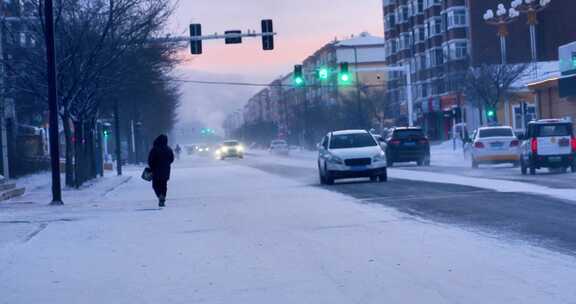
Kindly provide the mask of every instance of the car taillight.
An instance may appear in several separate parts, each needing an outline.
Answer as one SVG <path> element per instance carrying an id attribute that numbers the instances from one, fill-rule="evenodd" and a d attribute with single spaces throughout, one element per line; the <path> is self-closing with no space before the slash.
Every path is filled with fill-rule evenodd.
<path id="1" fill-rule="evenodd" d="M 418 142 L 419 144 L 424 145 L 428 144 L 428 140 L 424 139 L 420 139 Z"/>
<path id="2" fill-rule="evenodd" d="M 512 140 L 510 144 L 511 147 L 518 147 L 520 143 L 519 140 Z"/>
<path id="3" fill-rule="evenodd" d="M 476 142 L 474 145 L 475 148 L 479 148 L 480 149 L 485 148 L 485 145 L 481 142 Z"/>
<path id="4" fill-rule="evenodd" d="M 571 140 L 571 143 L 572 151 L 576 153 L 576 137 L 573 136 Z"/>
<path id="5" fill-rule="evenodd" d="M 399 145 L 401 142 L 398 140 L 392 140 L 391 139 L 390 144 L 395 145 Z"/>
<path id="6" fill-rule="evenodd" d="M 532 153 L 537 154 L 538 150 L 538 140 L 536 138 L 532 138 L 531 141 L 531 149 Z"/>

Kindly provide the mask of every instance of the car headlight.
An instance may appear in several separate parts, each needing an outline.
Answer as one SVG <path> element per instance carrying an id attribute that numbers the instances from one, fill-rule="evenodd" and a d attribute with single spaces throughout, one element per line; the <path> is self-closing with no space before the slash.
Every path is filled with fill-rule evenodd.
<path id="1" fill-rule="evenodd" d="M 386 161 L 386 156 L 385 152 L 381 151 L 383 152 L 381 152 L 373 157 L 373 162 L 382 162 Z"/>
<path id="2" fill-rule="evenodd" d="M 220 153 L 227 153 L 228 152 L 228 148 L 224 147 L 222 147 L 220 151 L 222 152 Z"/>
<path id="3" fill-rule="evenodd" d="M 244 147 L 242 146 L 238 146 L 238 151 L 242 152 L 244 149 Z"/>
<path id="4" fill-rule="evenodd" d="M 329 163 L 343 165 L 344 163 L 344 161 L 339 157 L 334 155 L 330 155 L 327 160 Z"/>

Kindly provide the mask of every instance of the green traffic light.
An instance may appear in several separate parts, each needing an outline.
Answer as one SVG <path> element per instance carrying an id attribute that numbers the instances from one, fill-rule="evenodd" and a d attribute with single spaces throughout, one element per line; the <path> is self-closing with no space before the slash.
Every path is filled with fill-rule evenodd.
<path id="1" fill-rule="evenodd" d="M 495 114 L 496 113 L 492 110 L 490 110 L 487 112 L 487 116 L 489 117 L 493 117 Z"/>
<path id="2" fill-rule="evenodd" d="M 326 68 L 320 68 L 318 72 L 318 76 L 320 80 L 327 80 L 329 77 L 329 70 Z"/>
<path id="3" fill-rule="evenodd" d="M 346 74 L 342 74 L 341 76 L 341 80 L 344 82 L 346 82 L 350 81 L 350 75 Z"/>
<path id="4" fill-rule="evenodd" d="M 304 82 L 303 78 L 299 77 L 297 77 L 294 79 L 294 83 L 299 86 L 303 84 Z"/>

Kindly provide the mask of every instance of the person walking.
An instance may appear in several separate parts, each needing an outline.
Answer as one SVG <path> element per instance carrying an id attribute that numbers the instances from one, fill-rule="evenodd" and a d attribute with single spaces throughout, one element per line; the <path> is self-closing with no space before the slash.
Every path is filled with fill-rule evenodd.
<path id="1" fill-rule="evenodd" d="M 177 144 L 175 150 L 176 154 L 176 158 L 179 160 L 180 159 L 180 155 L 182 150 L 180 146 L 180 145 Z"/>
<path id="2" fill-rule="evenodd" d="M 160 135 L 155 140 L 152 148 L 149 154 L 148 161 L 148 165 L 152 172 L 152 185 L 159 202 L 159 207 L 165 207 L 165 203 L 167 194 L 167 184 L 170 178 L 171 169 L 171 165 L 174 161 L 174 154 L 172 150 L 168 145 L 168 137 L 165 135 Z"/>

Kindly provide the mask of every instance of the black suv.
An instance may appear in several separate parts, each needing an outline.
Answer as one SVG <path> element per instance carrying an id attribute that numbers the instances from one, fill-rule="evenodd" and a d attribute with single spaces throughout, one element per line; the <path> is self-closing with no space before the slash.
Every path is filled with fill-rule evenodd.
<path id="1" fill-rule="evenodd" d="M 388 167 L 392 167 L 395 162 L 417 162 L 418 166 L 430 166 L 430 146 L 429 142 L 421 128 L 413 127 L 405 127 L 403 128 L 394 128 L 389 131 L 388 135 L 385 139 L 386 147 L 387 162 Z"/>

